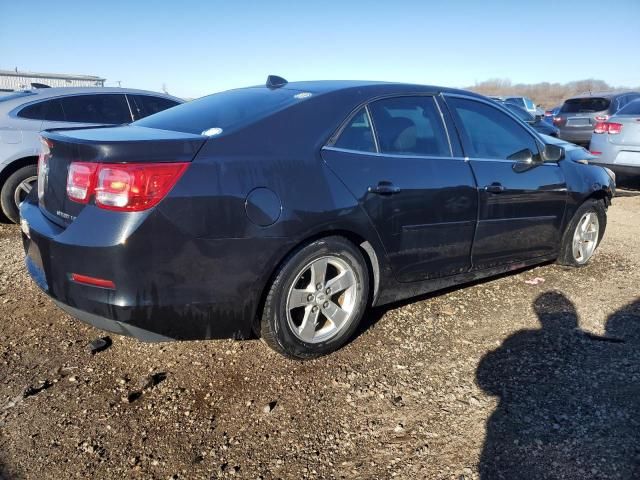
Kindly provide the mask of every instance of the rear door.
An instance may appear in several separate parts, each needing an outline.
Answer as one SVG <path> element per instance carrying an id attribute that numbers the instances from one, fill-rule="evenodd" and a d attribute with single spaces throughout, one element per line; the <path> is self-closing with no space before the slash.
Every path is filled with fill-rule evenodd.
<path id="1" fill-rule="evenodd" d="M 537 140 L 525 126 L 488 102 L 454 95 L 446 97 L 478 184 L 479 206 L 478 222 L 472 254 L 473 269 L 482 269 L 554 254 L 559 244 L 567 192 L 564 177 L 557 163 L 542 163 Z M 536 162 L 527 168 L 514 159 L 525 149 L 530 150 Z"/>
<path id="2" fill-rule="evenodd" d="M 333 142 L 322 150 L 322 157 L 356 197 L 378 231 L 397 279 L 403 283 L 466 272 L 470 267 L 470 253 L 477 212 L 477 196 L 472 172 L 468 163 L 457 152 L 453 153 L 440 109 L 433 96 L 404 96 L 379 100 L 356 112 Z"/>

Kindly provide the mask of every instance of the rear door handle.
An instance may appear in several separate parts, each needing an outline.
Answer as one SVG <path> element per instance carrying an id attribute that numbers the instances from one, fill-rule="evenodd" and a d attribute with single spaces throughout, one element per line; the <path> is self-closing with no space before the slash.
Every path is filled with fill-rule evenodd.
<path id="1" fill-rule="evenodd" d="M 505 191 L 505 187 L 502 185 L 498 183 L 493 183 L 493 184 L 485 186 L 484 189 L 486 192 L 493 193 L 501 193 Z"/>
<path id="2" fill-rule="evenodd" d="M 371 193 L 383 195 L 389 195 L 401 192 L 400 188 L 395 186 L 389 182 L 380 182 L 375 186 L 369 186 L 367 189 L 368 192 Z"/>

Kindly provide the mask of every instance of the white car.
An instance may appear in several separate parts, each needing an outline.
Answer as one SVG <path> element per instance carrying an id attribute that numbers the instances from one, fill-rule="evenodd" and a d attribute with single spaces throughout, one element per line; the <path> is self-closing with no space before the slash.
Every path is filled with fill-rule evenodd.
<path id="1" fill-rule="evenodd" d="M 31 190 L 37 178 L 37 161 L 41 148 L 39 132 L 46 129 L 102 125 L 126 124 L 182 103 L 180 99 L 164 94 L 146 91 L 120 88 L 88 87 L 63 87 L 18 91 L 0 96 L 0 206 L 3 214 L 10 220 L 17 223 L 19 219 L 19 205 Z"/>

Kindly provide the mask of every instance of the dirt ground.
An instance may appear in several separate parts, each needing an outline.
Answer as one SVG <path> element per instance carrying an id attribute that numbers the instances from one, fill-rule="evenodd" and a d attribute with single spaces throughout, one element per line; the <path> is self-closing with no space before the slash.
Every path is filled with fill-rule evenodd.
<path id="1" fill-rule="evenodd" d="M 25 273 L 19 227 L 0 224 L 0 478 L 101 478 L 199 479 L 203 478 L 292 479 L 323 478 L 480 479 L 639 479 L 640 471 L 640 192 L 623 192 L 610 210 L 606 236 L 591 265 L 574 270 L 551 264 L 372 312 L 357 337 L 347 346 L 329 357 L 301 363 L 283 359 L 259 341 L 225 341 L 147 344 L 115 335 L 107 349 L 91 355 L 87 343 L 106 334 L 69 318 L 38 290 Z"/>

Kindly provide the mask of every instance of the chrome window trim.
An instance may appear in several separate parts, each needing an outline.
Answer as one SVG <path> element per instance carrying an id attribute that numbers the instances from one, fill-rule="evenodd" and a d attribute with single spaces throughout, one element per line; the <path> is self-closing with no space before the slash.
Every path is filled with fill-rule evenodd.
<path id="1" fill-rule="evenodd" d="M 407 158 L 432 160 L 454 160 L 467 162 L 468 160 L 463 157 L 447 156 L 436 156 L 409 154 L 411 155 L 391 154 L 376 152 L 367 152 L 358 150 L 354 150 L 325 145 L 321 150 L 335 151 L 337 152 L 357 154 L 372 156 L 398 158 L 406 159 Z"/>
<path id="2" fill-rule="evenodd" d="M 374 142 L 375 149 L 375 153 L 380 153 L 380 148 L 377 135 L 377 131 L 373 122 L 373 120 L 369 107 L 369 103 L 367 103 L 364 107 L 370 127 Z"/>

